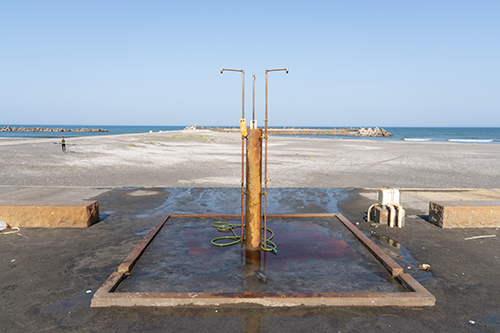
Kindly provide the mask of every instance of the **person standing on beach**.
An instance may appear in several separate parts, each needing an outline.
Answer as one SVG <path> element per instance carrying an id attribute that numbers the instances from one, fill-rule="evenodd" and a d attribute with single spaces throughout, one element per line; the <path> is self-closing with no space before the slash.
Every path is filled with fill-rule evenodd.
<path id="1" fill-rule="evenodd" d="M 61 143 L 62 147 L 62 151 L 65 152 L 66 152 L 66 144 L 65 144 L 66 142 L 64 136 L 62 136 Z"/>

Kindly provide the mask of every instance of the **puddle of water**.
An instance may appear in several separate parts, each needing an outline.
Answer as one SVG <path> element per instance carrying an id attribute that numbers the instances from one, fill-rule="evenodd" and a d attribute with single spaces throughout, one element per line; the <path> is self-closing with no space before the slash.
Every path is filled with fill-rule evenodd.
<path id="1" fill-rule="evenodd" d="M 151 229 L 146 229 L 140 232 L 134 233 L 135 235 L 140 236 L 145 236 L 150 230 Z"/>
<path id="2" fill-rule="evenodd" d="M 237 292 L 245 291 L 256 292 L 384 292 L 405 291 L 387 272 L 385 268 L 372 256 L 336 218 L 328 220 L 319 218 L 301 219 L 274 219 L 268 221 L 268 225 L 275 233 L 274 241 L 277 245 L 277 255 L 258 251 L 256 257 L 241 251 L 239 244 L 227 247 L 216 247 L 211 244 L 211 239 L 223 235 L 209 225 L 215 220 L 171 218 L 148 247 L 128 277 L 117 288 L 118 292 Z M 259 269 L 265 272 L 267 283 L 260 281 L 254 272 Z M 225 221 L 233 224 L 239 221 Z"/>
<path id="3" fill-rule="evenodd" d="M 412 255 L 408 250 L 399 243 L 390 238 L 383 236 L 376 236 L 369 233 L 364 232 L 373 242 L 391 256 L 391 258 L 397 262 L 400 266 L 404 268 L 404 272 L 411 275 L 413 278 L 419 282 L 422 282 L 427 280 L 433 278 L 433 274 L 424 270 L 419 270 L 419 263 Z"/>
<path id="4" fill-rule="evenodd" d="M 346 196 L 346 191 L 342 189 L 322 188 L 282 188 L 278 189 L 268 189 L 268 211 L 276 214 L 289 213 L 321 213 L 325 212 L 330 213 L 339 213 L 337 205 L 339 200 L 340 200 Z"/>
<path id="5" fill-rule="evenodd" d="M 493 328 L 500 328 L 500 313 L 492 313 L 482 317 L 481 320 L 478 321 L 478 324 Z"/>
<path id="6" fill-rule="evenodd" d="M 105 211 L 100 214 L 99 215 L 99 222 L 103 222 L 104 221 L 114 213 L 114 211 Z"/>
<path id="7" fill-rule="evenodd" d="M 285 263 L 289 260 L 293 260 L 300 262 L 310 258 L 323 259 L 329 259 L 346 257 L 352 255 L 348 245 L 344 240 L 339 240 L 328 234 L 328 230 L 323 227 L 314 224 L 294 223 L 296 224 L 274 223 L 272 229 L 275 234 L 273 241 L 279 245 L 278 250 L 278 254 L 268 258 L 267 264 L 272 266 L 274 262 Z M 184 230 L 182 233 L 184 244 L 190 249 L 190 254 L 199 256 L 206 260 L 220 253 L 219 248 L 214 246 L 207 248 L 206 244 L 199 241 L 210 234 L 218 236 L 222 236 L 227 234 L 215 234 L 202 229 L 195 230 Z M 273 269 L 280 269 L 278 266 Z"/>
<path id="8" fill-rule="evenodd" d="M 62 301 L 55 303 L 45 307 L 44 310 L 52 313 L 73 311 L 78 308 L 79 309 L 85 309 L 90 307 L 91 300 L 93 295 L 91 293 L 87 294 L 82 294 L 74 296 L 67 298 Z"/>
<path id="9" fill-rule="evenodd" d="M 175 213 L 214 214 L 239 214 L 241 210 L 241 194 L 239 188 L 167 188 L 167 200 L 157 210 Z M 321 213 L 325 212 L 334 213 L 338 213 L 337 203 L 347 195 L 346 189 L 319 188 L 268 188 L 268 214 L 295 213 Z"/>
<path id="10" fill-rule="evenodd" d="M 140 190 L 136 190 L 136 191 L 129 193 L 128 194 L 128 195 L 133 196 L 141 196 L 156 195 L 160 193 L 159 191 L 154 191 Z"/>

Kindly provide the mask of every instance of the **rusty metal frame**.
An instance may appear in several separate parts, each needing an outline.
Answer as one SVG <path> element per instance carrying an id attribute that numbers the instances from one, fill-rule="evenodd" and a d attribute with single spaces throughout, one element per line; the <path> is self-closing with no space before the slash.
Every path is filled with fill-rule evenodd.
<path id="1" fill-rule="evenodd" d="M 252 304 L 271 307 L 310 306 L 435 306 L 435 297 L 410 275 L 403 273 L 403 269 L 396 262 L 342 215 L 325 213 L 327 214 L 279 214 L 267 215 L 271 218 L 324 217 L 337 218 L 382 264 L 389 272 L 407 291 L 403 292 L 317 292 L 255 292 L 225 293 L 199 292 L 177 293 L 162 293 L 140 292 L 131 293 L 115 292 L 118 285 L 128 275 L 139 258 L 170 217 L 215 218 L 231 218 L 238 219 L 240 215 L 175 214 L 164 214 L 139 244 L 119 266 L 117 271 L 113 273 L 97 291 L 94 295 L 90 307 L 109 307 L 113 306 L 128 307 L 138 306 L 157 307 L 190 306 L 212 306 L 244 304 Z"/>

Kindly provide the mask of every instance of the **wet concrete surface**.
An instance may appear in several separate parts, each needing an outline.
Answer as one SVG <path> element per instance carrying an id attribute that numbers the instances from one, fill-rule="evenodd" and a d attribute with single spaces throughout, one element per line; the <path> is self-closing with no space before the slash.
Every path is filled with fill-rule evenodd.
<path id="1" fill-rule="evenodd" d="M 441 229 L 427 222 L 422 211 L 407 209 L 406 227 L 401 229 L 384 226 L 372 226 L 364 221 L 367 208 L 374 202 L 366 197 L 366 190 L 344 189 L 273 189 L 274 194 L 270 195 L 270 213 L 307 212 L 340 212 L 376 241 L 387 244 L 387 251 L 400 260 L 406 260 L 413 266 L 420 263 L 430 264 L 432 276 L 419 280 L 437 299 L 436 307 L 414 308 L 381 307 L 289 308 L 270 309 L 257 307 L 167 308 L 89 308 L 92 295 L 133 249 L 163 213 L 239 213 L 239 188 L 127 188 L 118 190 L 104 190 L 96 196 L 80 198 L 99 200 L 102 221 L 87 229 L 23 229 L 17 234 L 1 235 L 0 250 L 0 332 L 60 332 L 67 331 L 90 332 L 104 331 L 151 332 L 309 332 L 379 332 L 384 331 L 419 332 L 495 332 L 499 331 L 500 311 L 499 269 L 500 245 L 497 228 L 449 230 Z M 483 234 L 496 234 L 493 238 L 470 240 L 465 238 Z M 392 246 L 383 236 L 393 240 Z M 393 246 L 395 241 L 403 247 Z"/>
<path id="2" fill-rule="evenodd" d="M 268 219 L 268 226 L 275 234 L 273 241 L 277 246 L 277 254 L 257 251 L 256 256 L 241 249 L 240 244 L 226 247 L 216 247 L 209 242 L 214 238 L 222 236 L 210 224 L 218 220 L 185 218 L 171 218 L 149 246 L 134 267 L 131 273 L 117 288 L 116 292 L 365 292 L 401 292 L 405 291 L 386 270 L 337 218 Z M 258 270 L 263 271 L 268 281 L 264 284 L 253 273 Z M 224 221 L 237 224 L 239 221 Z"/>
<path id="3" fill-rule="evenodd" d="M 419 282 L 426 281 L 434 277 L 431 271 L 423 270 L 419 268 L 420 264 L 408 250 L 404 246 L 390 238 L 385 236 L 380 236 L 376 235 L 374 236 L 370 233 L 366 233 L 377 246 L 382 249 L 394 260 L 403 268 L 405 273 L 409 274 Z"/>

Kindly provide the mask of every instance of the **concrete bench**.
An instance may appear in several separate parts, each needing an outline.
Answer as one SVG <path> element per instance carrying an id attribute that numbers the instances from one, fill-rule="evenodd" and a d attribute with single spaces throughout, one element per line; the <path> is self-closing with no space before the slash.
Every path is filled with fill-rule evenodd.
<path id="1" fill-rule="evenodd" d="M 433 223 L 443 228 L 489 228 L 500 227 L 500 201 L 438 201 L 432 202 L 429 203 L 429 222 Z"/>
<path id="2" fill-rule="evenodd" d="M 0 221 L 3 221 L 12 226 L 25 227 L 41 227 L 48 228 L 71 227 L 88 227 L 99 221 L 99 209 L 97 201 L 51 201 L 11 200 L 0 200 Z"/>

